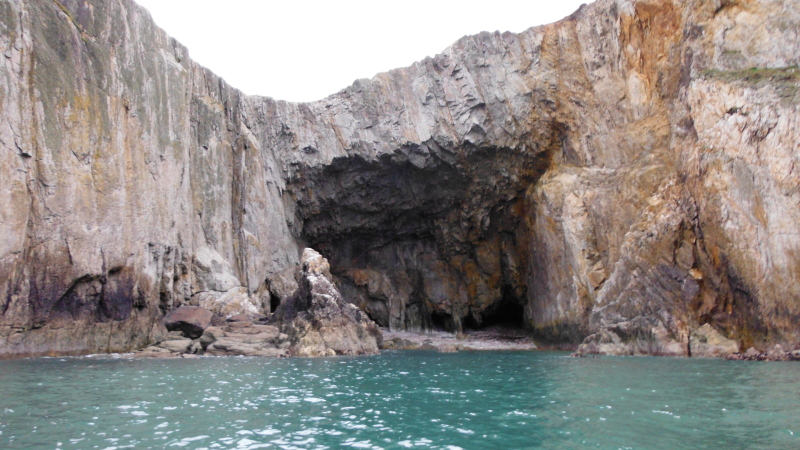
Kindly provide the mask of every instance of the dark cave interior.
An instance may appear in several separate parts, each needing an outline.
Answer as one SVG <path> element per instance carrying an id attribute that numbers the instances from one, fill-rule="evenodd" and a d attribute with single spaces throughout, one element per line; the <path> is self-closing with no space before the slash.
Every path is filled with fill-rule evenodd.
<path id="1" fill-rule="evenodd" d="M 524 306 L 515 298 L 509 296 L 505 296 L 482 314 L 480 318 L 476 318 L 470 314 L 464 319 L 463 326 L 463 331 L 478 331 L 487 329 L 493 327 L 507 329 L 521 330 L 525 328 L 524 313 Z M 451 332 L 456 332 L 458 331 L 456 322 L 451 314 L 436 311 L 430 314 L 430 325 L 433 330 Z"/>
<path id="2" fill-rule="evenodd" d="M 270 312 L 273 313 L 275 312 L 280 304 L 280 298 L 276 295 L 270 292 Z"/>
<path id="3" fill-rule="evenodd" d="M 501 300 L 484 312 L 479 322 L 472 314 L 466 318 L 464 324 L 464 329 L 476 330 L 480 330 L 495 326 L 505 328 L 521 329 L 524 328 L 524 306 L 517 300 L 509 296 L 504 296 Z"/>

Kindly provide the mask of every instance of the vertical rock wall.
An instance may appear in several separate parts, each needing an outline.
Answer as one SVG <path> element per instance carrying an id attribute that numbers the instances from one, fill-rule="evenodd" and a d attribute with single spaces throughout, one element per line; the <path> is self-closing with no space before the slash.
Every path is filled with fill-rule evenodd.
<path id="1" fill-rule="evenodd" d="M 279 189 L 282 183 L 269 148 L 263 151 L 247 127 L 242 94 L 190 60 L 186 49 L 155 26 L 147 13 L 131 1 L 2 1 L 0 44 L 3 55 L 0 71 L 0 145 L 2 149 L 2 213 L 0 223 L 0 356 L 125 350 L 146 344 L 160 328 L 158 321 L 165 312 L 204 293 L 219 295 L 242 286 L 258 307 L 266 275 L 297 262 L 297 253 L 283 218 Z"/>

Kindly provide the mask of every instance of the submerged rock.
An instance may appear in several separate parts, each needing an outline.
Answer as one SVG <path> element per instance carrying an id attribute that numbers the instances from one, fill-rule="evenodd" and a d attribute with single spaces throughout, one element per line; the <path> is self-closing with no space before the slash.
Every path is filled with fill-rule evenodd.
<path id="1" fill-rule="evenodd" d="M 302 257 L 302 269 L 298 292 L 281 304 L 274 316 L 291 341 L 290 353 L 295 356 L 321 356 L 378 354 L 382 339 L 382 335 L 377 325 L 362 311 L 355 305 L 345 302 L 333 282 L 328 261 L 313 249 L 305 248 Z"/>

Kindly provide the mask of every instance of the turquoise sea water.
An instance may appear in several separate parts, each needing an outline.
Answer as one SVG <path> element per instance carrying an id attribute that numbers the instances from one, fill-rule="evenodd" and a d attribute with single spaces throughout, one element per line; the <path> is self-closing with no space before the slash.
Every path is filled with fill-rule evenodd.
<path id="1" fill-rule="evenodd" d="M 800 448 L 800 363 L 734 362 L 714 360 L 636 357 L 571 358 L 561 352 L 469 352 L 453 354 L 393 351 L 374 357 L 311 359 L 212 358 L 167 360 L 134 360 L 108 357 L 58 358 L 0 361 L 0 448 L 283 448 L 559 448 Z"/>

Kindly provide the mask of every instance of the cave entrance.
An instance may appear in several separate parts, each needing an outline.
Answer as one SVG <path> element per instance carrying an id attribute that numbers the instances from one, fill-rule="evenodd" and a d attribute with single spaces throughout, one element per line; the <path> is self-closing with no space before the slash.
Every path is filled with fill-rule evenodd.
<path id="1" fill-rule="evenodd" d="M 452 333 L 457 331 L 457 328 L 455 322 L 450 314 L 438 312 L 433 312 L 431 315 L 431 321 L 432 329 L 438 331 L 444 331 Z"/>
<path id="2" fill-rule="evenodd" d="M 482 315 L 479 320 L 471 314 L 467 318 L 465 322 L 465 328 L 473 330 L 483 330 L 489 328 L 494 328 L 520 330 L 525 329 L 524 310 L 524 306 L 513 297 L 505 296 L 494 305 L 486 310 Z"/>
<path id="3" fill-rule="evenodd" d="M 276 295 L 274 293 L 270 292 L 270 313 L 274 313 L 277 309 L 281 303 L 280 298 Z"/>

